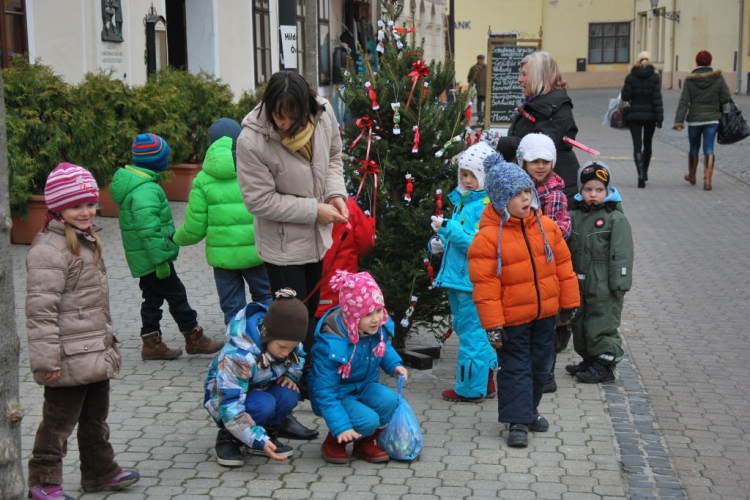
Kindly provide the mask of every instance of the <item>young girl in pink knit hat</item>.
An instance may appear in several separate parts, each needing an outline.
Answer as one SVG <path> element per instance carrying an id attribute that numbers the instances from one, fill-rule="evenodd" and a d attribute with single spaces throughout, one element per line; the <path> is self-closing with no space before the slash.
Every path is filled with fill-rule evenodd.
<path id="1" fill-rule="evenodd" d="M 45 186 L 45 199 L 48 209 L 44 226 L 34 240 L 26 260 L 27 275 L 26 324 L 30 367 L 35 381 L 45 387 L 41 422 L 37 431 L 28 468 L 29 498 L 33 500 L 73 500 L 63 492 L 63 458 L 66 454 L 68 440 L 77 424 L 81 483 L 85 492 L 96 492 L 105 489 L 120 490 L 138 481 L 140 476 L 136 470 L 123 470 L 114 459 L 114 451 L 108 439 L 110 431 L 106 421 L 109 409 L 110 379 L 117 378 L 121 364 L 121 357 L 113 331 L 106 270 L 102 257 L 102 243 L 92 228 L 100 191 L 94 178 L 84 167 L 62 162 L 50 173 Z"/>
<path id="2" fill-rule="evenodd" d="M 340 305 L 328 311 L 318 323 L 312 350 L 313 363 L 308 387 L 311 405 L 315 414 L 325 419 L 329 432 L 322 446 L 324 461 L 331 463 L 348 463 L 347 444 L 354 440 L 353 453 L 370 462 L 386 462 L 390 456 L 378 446 L 378 435 L 389 422 L 398 404 L 398 397 L 392 389 L 379 382 L 380 370 L 394 377 L 402 374 L 406 380 L 408 373 L 401 358 L 389 342 L 394 330 L 384 306 L 384 299 L 379 287 L 370 274 L 365 272 L 354 274 L 338 270 L 329 282 L 333 290 L 338 291 Z"/>

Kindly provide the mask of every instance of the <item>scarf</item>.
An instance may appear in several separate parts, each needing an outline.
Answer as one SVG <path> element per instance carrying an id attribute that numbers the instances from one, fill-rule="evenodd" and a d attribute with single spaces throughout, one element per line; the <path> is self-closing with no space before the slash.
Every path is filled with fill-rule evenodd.
<path id="1" fill-rule="evenodd" d="M 305 127 L 299 130 L 295 136 L 281 139 L 284 146 L 292 151 L 298 151 L 310 162 L 312 158 L 312 148 L 311 139 L 315 128 L 313 122 L 309 121 Z"/>

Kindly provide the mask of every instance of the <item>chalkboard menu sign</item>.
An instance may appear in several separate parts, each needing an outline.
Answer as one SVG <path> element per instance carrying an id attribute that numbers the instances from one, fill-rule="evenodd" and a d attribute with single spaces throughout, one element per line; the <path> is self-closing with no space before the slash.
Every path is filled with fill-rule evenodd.
<path id="1" fill-rule="evenodd" d="M 517 80 L 520 75 L 520 62 L 528 54 L 537 50 L 532 46 L 521 46 L 518 39 L 512 39 L 505 41 L 489 40 L 490 69 L 488 77 L 490 81 L 490 97 L 488 102 L 490 121 L 496 123 L 510 122 L 518 106 L 523 101 L 523 92 Z"/>

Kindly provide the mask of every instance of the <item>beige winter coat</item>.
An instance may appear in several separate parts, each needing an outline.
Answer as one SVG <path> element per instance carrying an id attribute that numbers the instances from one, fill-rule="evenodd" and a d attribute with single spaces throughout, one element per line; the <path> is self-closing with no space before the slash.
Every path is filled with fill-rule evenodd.
<path id="1" fill-rule="evenodd" d="M 308 162 L 304 156 L 283 146 L 279 135 L 265 118 L 265 109 L 260 113 L 260 104 L 244 118 L 242 134 L 238 137 L 236 154 L 238 179 L 246 207 L 255 217 L 254 221 L 257 253 L 263 261 L 277 265 L 300 265 L 321 261 L 332 242 L 332 224 L 324 225 L 317 222 L 317 206 L 337 196 L 347 199 L 341 156 L 342 145 L 338 125 L 331 106 L 324 98 L 317 98 L 323 108 L 314 118 L 315 128 L 312 140 L 312 161 Z"/>
<path id="2" fill-rule="evenodd" d="M 117 377 L 121 366 L 121 355 L 114 338 L 109 305 L 109 292 L 105 265 L 101 259 L 96 266 L 93 261 L 94 244 L 91 239 L 79 231 L 80 256 L 75 256 L 68 250 L 63 224 L 53 219 L 46 231 L 36 235 L 26 260 L 27 274 L 26 323 L 30 364 L 36 383 L 57 387 L 83 385 Z M 45 384 L 40 372 L 61 370 L 59 381 L 52 384 Z"/>

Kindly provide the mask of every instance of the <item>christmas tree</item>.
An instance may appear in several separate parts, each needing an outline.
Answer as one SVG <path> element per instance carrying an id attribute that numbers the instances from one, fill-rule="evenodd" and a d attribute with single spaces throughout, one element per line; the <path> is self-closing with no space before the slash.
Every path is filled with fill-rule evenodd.
<path id="1" fill-rule="evenodd" d="M 343 129 L 344 155 L 348 180 L 352 189 L 358 191 L 357 200 L 362 208 L 370 211 L 375 220 L 377 237 L 374 247 L 360 264 L 360 268 L 371 273 L 383 290 L 387 309 L 396 325 L 395 347 L 402 347 L 414 327 L 428 327 L 440 342 L 449 329 L 450 311 L 444 290 L 432 288 L 432 282 L 439 269 L 439 258 L 431 256 L 427 248 L 428 240 L 434 233 L 430 226 L 431 216 L 441 211 L 445 199 L 445 217 L 449 217 L 447 195 L 457 182 L 456 166 L 449 161 L 466 147 L 467 121 L 466 111 L 467 93 L 459 93 L 454 103 L 446 104 L 441 98 L 454 84 L 454 65 L 449 55 L 444 62 L 423 62 L 423 40 L 417 45 L 412 13 L 410 22 L 398 23 L 404 6 L 398 1 L 384 2 L 383 16 L 378 22 L 378 65 L 375 69 L 365 57 L 359 74 L 351 60 L 344 75 L 345 86 L 341 94 L 350 116 Z"/>

